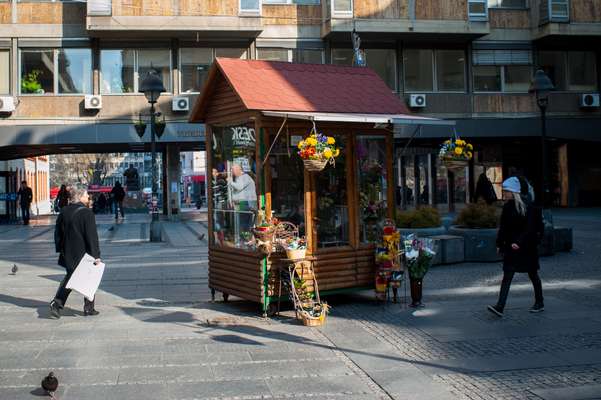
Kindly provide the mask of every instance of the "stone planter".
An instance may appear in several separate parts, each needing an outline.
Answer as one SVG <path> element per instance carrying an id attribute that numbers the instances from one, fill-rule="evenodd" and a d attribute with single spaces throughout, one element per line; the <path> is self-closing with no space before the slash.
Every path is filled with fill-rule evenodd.
<path id="1" fill-rule="evenodd" d="M 419 237 L 428 237 L 446 234 L 446 230 L 444 226 L 439 227 L 425 228 L 400 228 L 399 231 L 402 236 L 405 237 L 411 234 L 415 234 Z"/>
<path id="2" fill-rule="evenodd" d="M 450 235 L 462 236 L 464 239 L 464 256 L 466 262 L 495 262 L 501 260 L 501 256 L 497 254 L 496 245 L 497 229 L 474 229 L 464 228 L 457 226 L 452 226 L 449 230 Z"/>

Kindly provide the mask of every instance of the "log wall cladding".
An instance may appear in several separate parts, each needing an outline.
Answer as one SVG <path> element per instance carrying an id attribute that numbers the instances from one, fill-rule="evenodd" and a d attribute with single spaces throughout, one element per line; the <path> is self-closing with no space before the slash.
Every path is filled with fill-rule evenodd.
<path id="1" fill-rule="evenodd" d="M 479 94 L 474 96 L 474 113 L 514 113 L 535 112 L 537 109 L 533 96 L 526 94 L 521 95 L 499 94 L 489 94 L 483 95 Z"/>
<path id="2" fill-rule="evenodd" d="M 467 4 L 467 0 L 415 0 L 416 19 L 431 20 L 468 20 L 467 11 L 468 7 Z"/>
<path id="3" fill-rule="evenodd" d="M 7 2 L 5 3 L 0 3 L 0 23 L 3 24 L 10 24 L 12 20 L 12 4 Z"/>

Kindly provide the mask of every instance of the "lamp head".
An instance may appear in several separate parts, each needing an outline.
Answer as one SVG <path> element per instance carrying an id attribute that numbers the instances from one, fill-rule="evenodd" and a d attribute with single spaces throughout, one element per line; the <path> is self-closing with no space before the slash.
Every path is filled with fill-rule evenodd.
<path id="1" fill-rule="evenodd" d="M 150 104 L 156 103 L 161 93 L 166 91 L 162 81 L 158 75 L 156 70 L 151 69 L 143 79 L 140 84 L 139 92 L 144 93 L 145 96 Z"/>
<path id="2" fill-rule="evenodd" d="M 550 79 L 542 69 L 536 71 L 531 83 L 529 90 L 529 93 L 534 93 L 538 101 L 547 101 L 550 91 L 556 89 Z"/>

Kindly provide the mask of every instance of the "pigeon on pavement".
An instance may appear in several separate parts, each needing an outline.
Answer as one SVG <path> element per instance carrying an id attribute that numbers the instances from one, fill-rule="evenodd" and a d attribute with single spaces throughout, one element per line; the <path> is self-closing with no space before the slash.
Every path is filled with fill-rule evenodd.
<path id="1" fill-rule="evenodd" d="M 15 264 L 13 264 L 13 266 L 11 270 L 12 274 L 15 275 L 17 273 L 18 269 L 17 265 Z"/>
<path id="2" fill-rule="evenodd" d="M 54 398 L 54 394 L 58 388 L 59 384 L 58 380 L 55 376 L 53 372 L 51 372 L 42 380 L 41 385 L 41 387 L 50 395 L 53 400 Z"/>

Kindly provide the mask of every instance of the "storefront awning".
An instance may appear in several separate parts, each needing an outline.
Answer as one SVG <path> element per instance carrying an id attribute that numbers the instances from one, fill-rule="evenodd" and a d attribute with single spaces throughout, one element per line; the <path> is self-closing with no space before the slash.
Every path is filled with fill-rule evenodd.
<path id="1" fill-rule="evenodd" d="M 349 113 L 332 113 L 310 112 L 293 112 L 271 111 L 263 111 L 262 114 L 269 117 L 275 117 L 293 119 L 309 120 L 314 121 L 337 122 L 360 123 L 389 124 L 408 125 L 434 125 L 451 126 L 455 125 L 455 121 L 449 120 L 442 120 L 433 118 L 402 114 L 371 114 Z"/>

